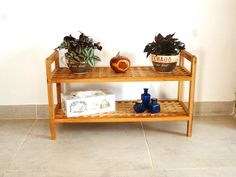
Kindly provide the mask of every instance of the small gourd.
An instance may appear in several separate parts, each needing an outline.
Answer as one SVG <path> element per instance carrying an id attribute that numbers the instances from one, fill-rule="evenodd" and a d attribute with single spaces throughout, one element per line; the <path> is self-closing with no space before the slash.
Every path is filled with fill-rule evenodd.
<path id="1" fill-rule="evenodd" d="M 131 64 L 130 60 L 126 57 L 119 55 L 120 53 L 119 51 L 118 54 L 110 60 L 110 67 L 117 73 L 123 73 L 127 71 L 129 69 Z"/>

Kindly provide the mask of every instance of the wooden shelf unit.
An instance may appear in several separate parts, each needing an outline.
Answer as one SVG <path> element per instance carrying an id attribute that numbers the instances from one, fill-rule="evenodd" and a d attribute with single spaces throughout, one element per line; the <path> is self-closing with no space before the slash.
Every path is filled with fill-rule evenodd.
<path id="1" fill-rule="evenodd" d="M 58 52 L 56 51 L 46 59 L 46 68 L 47 78 L 48 94 L 49 116 L 50 123 L 51 139 L 56 139 L 56 123 L 81 123 L 104 122 L 130 122 L 161 121 L 187 121 L 187 136 L 192 136 L 192 120 L 194 101 L 194 93 L 196 69 L 196 57 L 185 50 L 180 53 L 180 59 L 179 64 L 172 73 L 162 73 L 156 72 L 152 66 L 135 66 L 130 68 L 127 72 L 118 74 L 112 71 L 111 67 L 94 67 L 86 74 L 72 74 L 68 68 L 60 68 L 59 63 Z M 67 118 L 61 109 L 61 84 L 66 83 L 91 82 L 146 82 L 149 81 L 178 81 L 178 96 L 177 100 L 164 100 L 160 101 L 161 107 L 161 113 L 153 114 L 147 112 L 136 114 L 133 109 L 134 101 L 130 100 L 120 101 L 116 101 L 116 111 L 107 113 L 97 114 L 86 116 Z M 185 106 L 182 100 L 183 96 L 183 81 L 189 81 L 190 85 L 189 90 L 189 99 L 188 106 Z M 54 109 L 53 88 L 53 84 L 56 84 L 57 103 Z M 190 70 L 186 69 L 184 63 L 185 59 L 191 62 Z M 52 64 L 55 63 L 55 67 L 52 71 Z"/>

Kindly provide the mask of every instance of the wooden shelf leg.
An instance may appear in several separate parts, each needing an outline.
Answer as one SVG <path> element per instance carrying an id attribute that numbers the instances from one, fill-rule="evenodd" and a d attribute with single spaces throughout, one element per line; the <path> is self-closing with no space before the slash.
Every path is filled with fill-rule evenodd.
<path id="1" fill-rule="evenodd" d="M 190 119 L 187 122 L 187 131 L 186 133 L 188 137 L 191 137 L 192 135 L 192 114 L 194 94 L 194 85 L 192 85 L 192 82 L 190 82 L 191 88 L 189 88 L 189 103 L 188 107 Z M 183 101 L 183 81 L 178 81 L 178 101 Z M 184 65 L 184 58 L 181 54 L 180 59 L 180 63 L 179 63 L 182 68 Z M 195 72 L 194 75 L 191 76 L 195 77 Z"/>
<path id="2" fill-rule="evenodd" d="M 189 102 L 188 106 L 189 112 L 189 120 L 187 122 L 187 136 L 191 137 L 192 135 L 192 123 L 193 117 L 194 101 L 194 82 L 190 81 L 190 86 L 189 91 L 190 89 L 189 94 Z"/>
<path id="3" fill-rule="evenodd" d="M 196 69 L 196 57 L 194 56 L 192 65 L 191 66 L 191 70 L 192 80 L 190 81 L 189 92 L 189 102 L 188 106 L 189 112 L 189 120 L 187 122 L 187 136 L 191 137 L 192 135 L 192 129 L 193 117 L 194 105 L 194 101 L 195 85 Z"/>
<path id="4" fill-rule="evenodd" d="M 48 99 L 49 113 L 50 125 L 51 139 L 54 140 L 56 139 L 56 133 L 55 118 L 54 106 L 53 95 L 53 87 L 52 83 L 48 82 L 47 84 L 48 88 Z"/>
<path id="5" fill-rule="evenodd" d="M 179 79 L 178 84 L 178 101 L 182 101 L 183 99 L 183 81 L 180 81 Z M 180 56 L 180 60 L 179 63 L 180 67 L 183 67 L 184 65 L 184 58 L 181 54 Z"/>
<path id="6" fill-rule="evenodd" d="M 52 140 L 56 140 L 56 129 L 55 122 L 51 120 L 50 121 L 50 126 L 51 138 Z"/>
<path id="7" fill-rule="evenodd" d="M 60 109 L 61 107 L 61 83 L 56 83 L 57 99 L 57 104 L 59 107 Z"/>
<path id="8" fill-rule="evenodd" d="M 183 81 L 178 81 L 178 101 L 182 101 L 183 99 Z"/>
<path id="9" fill-rule="evenodd" d="M 190 137 L 192 136 L 192 117 L 190 118 L 191 120 L 188 120 L 187 123 L 187 136 Z"/>

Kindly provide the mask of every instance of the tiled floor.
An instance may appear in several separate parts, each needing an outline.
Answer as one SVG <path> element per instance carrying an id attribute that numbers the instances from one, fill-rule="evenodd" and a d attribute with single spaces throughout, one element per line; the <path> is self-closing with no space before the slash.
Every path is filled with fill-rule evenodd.
<path id="1" fill-rule="evenodd" d="M 63 124 L 57 126 L 58 137 L 56 141 L 50 140 L 49 131 L 48 120 L 0 120 L 0 177 L 209 177 L 236 177 L 236 120 L 229 116 L 219 117 L 194 117 L 193 137 L 189 138 L 185 136 L 186 122 L 180 122 L 138 123 L 112 123 L 90 124 Z"/>

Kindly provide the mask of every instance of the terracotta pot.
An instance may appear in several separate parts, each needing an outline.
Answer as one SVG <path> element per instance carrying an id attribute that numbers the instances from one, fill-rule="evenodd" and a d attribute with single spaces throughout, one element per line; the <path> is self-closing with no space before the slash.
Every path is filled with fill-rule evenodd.
<path id="1" fill-rule="evenodd" d="M 156 55 L 151 55 L 151 60 L 156 71 L 161 72 L 172 72 L 176 66 L 179 59 L 179 55 L 170 56 Z"/>

